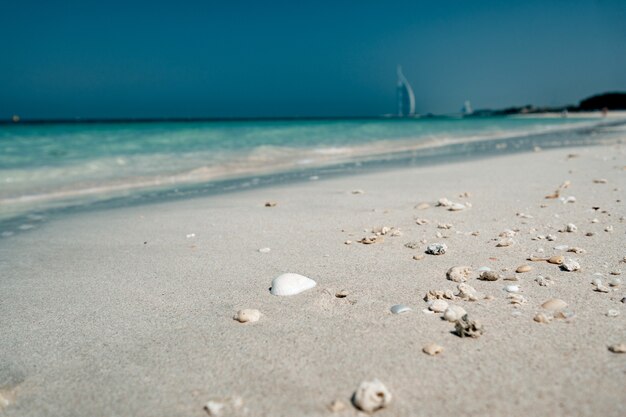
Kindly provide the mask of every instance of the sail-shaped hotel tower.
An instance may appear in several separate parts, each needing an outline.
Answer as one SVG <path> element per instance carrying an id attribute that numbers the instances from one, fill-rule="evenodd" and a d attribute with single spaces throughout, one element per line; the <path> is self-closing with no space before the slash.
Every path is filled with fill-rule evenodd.
<path id="1" fill-rule="evenodd" d="M 398 80 L 397 85 L 398 111 L 398 116 L 415 116 L 415 98 L 413 90 L 411 86 L 402 71 L 402 67 L 398 64 L 397 71 Z"/>

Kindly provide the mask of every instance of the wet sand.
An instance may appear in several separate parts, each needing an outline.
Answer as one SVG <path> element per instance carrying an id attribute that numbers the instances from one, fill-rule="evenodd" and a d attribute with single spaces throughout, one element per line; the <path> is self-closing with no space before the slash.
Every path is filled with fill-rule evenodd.
<path id="1" fill-rule="evenodd" d="M 533 416 L 620 416 L 626 414 L 626 354 L 611 353 L 607 346 L 626 341 L 626 282 L 607 293 L 594 291 L 593 278 L 626 280 L 626 209 L 626 145 L 554 150 L 293 184 L 203 198 L 86 213 L 46 223 L 24 233 L 0 240 L 0 393 L 6 416 L 206 416 L 205 402 L 239 395 L 250 416 L 358 416 L 349 399 L 361 381 L 378 377 L 394 396 L 388 408 L 375 412 L 381 416 Z M 456 290 L 457 283 L 445 279 L 447 269 L 460 265 L 490 268 L 519 281 L 481 281 L 473 274 L 466 283 L 493 299 L 447 301 L 463 307 L 471 318 L 482 321 L 485 331 L 480 338 L 461 338 L 452 333 L 455 325 L 441 319 L 441 314 L 426 314 L 424 296 L 430 290 Z M 268 292 L 273 278 L 285 272 L 299 273 L 317 281 L 317 287 L 291 297 L 275 297 Z M 554 297 L 564 300 L 573 317 L 544 324 L 533 321 L 543 302 Z M 527 261 L 529 254 L 561 255 L 578 260 L 581 271 L 567 272 L 550 263 Z M 397 227 L 403 234 L 369 245 L 355 243 L 379 226 Z M 259 309 L 263 315 L 258 322 L 242 324 L 232 319 L 237 309 Z M 471 208 L 453 212 L 434 205 L 442 196 L 460 204 L 471 203 Z M 447 253 L 414 260 L 431 243 L 446 243 Z M 511 305 L 503 286 L 518 285 L 526 304 Z M 496 248 L 501 231 L 517 229 L 512 246 Z M 567 180 L 571 185 L 560 189 L 560 197 L 576 197 L 574 204 L 546 198 Z M 424 354 L 421 348 L 433 341 L 445 349 L 437 357 Z M 344 411 L 333 413 L 326 407 L 335 399 L 347 404 Z M 402 303 L 414 310 L 392 316 L 390 306 Z M 552 249 L 560 244 L 585 249 L 581 254 Z M 535 280 L 539 275 L 553 279 L 554 285 L 540 287 Z M 558 232 L 569 223 L 577 225 L 577 232 Z M 514 273 L 523 263 L 532 266 L 531 272 Z M 532 239 L 552 233 L 556 241 Z M 452 223 L 451 229 L 438 229 L 438 223 Z M 407 242 L 419 242 L 414 250 L 404 246 Z M 618 317 L 607 317 L 608 310 L 618 310 Z M 334 297 L 342 289 L 349 294 L 344 298 Z M 265 207 L 266 201 L 276 201 L 276 207 Z M 414 208 L 428 201 L 429 209 Z M 415 218 L 430 220 L 419 226 Z"/>

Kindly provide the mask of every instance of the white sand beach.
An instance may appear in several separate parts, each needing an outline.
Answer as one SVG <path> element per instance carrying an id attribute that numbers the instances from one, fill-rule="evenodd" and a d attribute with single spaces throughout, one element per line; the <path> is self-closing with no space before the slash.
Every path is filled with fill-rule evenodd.
<path id="1" fill-rule="evenodd" d="M 608 346 L 626 342 L 626 207 L 626 145 L 621 145 L 561 149 L 311 181 L 172 202 L 81 213 L 41 223 L 31 230 L 0 240 L 0 414 L 8 416 L 207 416 L 206 403 L 240 396 L 243 405 L 231 415 L 266 416 L 360 416 L 350 399 L 361 380 L 380 379 L 392 395 L 391 402 L 375 416 L 626 416 L 626 354 L 609 352 Z M 457 290 L 458 283 L 446 279 L 446 271 L 452 266 L 469 266 L 473 270 L 467 282 L 480 294 L 478 301 L 445 300 L 466 310 L 470 319 L 481 321 L 485 331 L 479 338 L 462 338 L 452 333 L 456 325 L 430 313 L 423 296 L 430 290 Z M 268 292 L 273 278 L 290 271 L 316 280 L 317 286 L 298 295 L 281 297 Z M 549 262 L 526 260 L 532 254 L 538 257 L 561 255 L 579 262 L 580 270 L 568 272 Z M 381 226 L 400 229 L 400 236 L 383 235 L 381 242 L 367 245 L 356 242 Z M 260 321 L 242 324 L 232 319 L 238 309 L 259 309 Z M 485 266 L 514 281 L 478 281 L 477 269 Z M 563 299 L 568 305 L 557 315 L 540 307 L 549 298 Z M 442 196 L 467 207 L 457 212 L 435 205 Z M 447 253 L 437 256 L 423 253 L 431 243 L 446 243 Z M 512 304 L 504 287 L 518 285 L 521 304 Z M 511 246 L 496 247 L 504 230 L 515 231 Z M 444 348 L 436 357 L 423 353 L 422 348 L 431 341 Z M 403 303 L 413 310 L 399 315 L 390 314 L 390 306 Z M 346 407 L 333 413 L 327 406 L 336 399 Z M 553 320 L 547 324 L 533 320 L 540 311 Z M 600 279 L 608 292 L 595 291 L 593 279 Z M 530 272 L 515 273 L 520 265 L 530 265 Z M 558 189 L 560 198 L 545 199 Z M 571 222 L 577 231 L 563 231 Z M 426 201 L 431 207 L 415 208 Z M 414 250 L 404 245 L 416 241 Z"/>

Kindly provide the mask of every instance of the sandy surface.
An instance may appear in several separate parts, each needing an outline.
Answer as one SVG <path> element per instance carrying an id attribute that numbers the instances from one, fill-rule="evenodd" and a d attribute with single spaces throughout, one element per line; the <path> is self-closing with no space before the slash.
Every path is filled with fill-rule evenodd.
<path id="1" fill-rule="evenodd" d="M 288 185 L 214 197 L 81 214 L 40 224 L 38 228 L 0 241 L 0 391 L 6 416 L 206 416 L 203 406 L 208 400 L 240 395 L 251 416 L 357 416 L 348 400 L 363 379 L 379 378 L 394 396 L 389 408 L 375 413 L 381 416 L 626 416 L 626 354 L 609 353 L 607 345 L 626 341 L 626 285 L 607 293 L 594 292 L 590 281 L 597 272 L 606 285 L 611 272 L 623 271 L 619 278 L 626 282 L 625 246 L 626 146 L 558 150 Z M 454 265 L 488 266 L 510 276 L 518 265 L 529 263 L 533 269 L 514 282 L 483 282 L 472 276 L 468 283 L 493 300 L 455 301 L 484 324 L 485 334 L 475 340 L 452 335 L 454 325 L 424 311 L 424 294 L 430 289 L 456 289 L 456 283 L 446 280 L 445 271 Z M 316 279 L 318 287 L 292 297 L 275 297 L 267 291 L 274 276 L 291 271 Z M 541 304 L 551 296 L 565 300 L 574 318 L 543 324 L 532 321 Z M 563 272 L 555 265 L 525 260 L 530 253 L 541 254 L 562 254 L 579 260 L 581 271 Z M 373 245 L 343 244 L 370 235 L 363 230 L 378 226 L 397 226 L 404 234 Z M 409 250 L 404 243 L 422 240 L 447 243 L 447 254 L 412 260 L 427 244 Z M 418 202 L 435 202 L 443 196 L 473 207 L 454 213 L 440 207 L 416 210 Z M 231 318 L 241 308 L 257 308 L 264 314 L 259 322 L 242 325 Z M 517 283 L 528 303 L 517 307 L 509 303 L 502 287 Z M 560 194 L 577 198 L 575 204 L 544 198 L 568 179 L 572 184 Z M 496 247 L 498 234 L 506 229 L 519 230 L 512 247 Z M 442 345 L 445 352 L 431 358 L 420 350 L 429 341 Z M 399 302 L 413 307 L 413 312 L 393 316 L 388 309 Z M 333 414 L 325 407 L 336 398 L 347 404 L 346 411 Z M 585 254 L 566 253 L 553 249 L 557 244 L 585 248 Z M 539 275 L 552 277 L 553 286 L 539 286 L 534 280 Z M 568 222 L 578 225 L 577 233 L 559 232 Z M 555 234 L 557 241 L 531 240 L 537 235 Z M 620 311 L 619 317 L 606 317 L 609 308 Z M 341 300 L 333 295 L 343 289 L 350 294 Z M 415 217 L 431 220 L 429 224 L 417 226 Z M 451 229 L 437 229 L 437 222 L 453 224 Z M 263 207 L 269 199 L 279 203 L 274 208 Z M 603 177 L 608 183 L 593 183 Z"/>

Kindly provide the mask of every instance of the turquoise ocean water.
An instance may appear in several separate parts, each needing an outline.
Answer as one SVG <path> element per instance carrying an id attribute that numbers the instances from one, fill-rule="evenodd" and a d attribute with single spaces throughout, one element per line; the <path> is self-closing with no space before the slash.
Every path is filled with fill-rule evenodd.
<path id="1" fill-rule="evenodd" d="M 520 143 L 535 146 L 555 146 L 571 142 L 572 132 L 587 132 L 579 135 L 581 144 L 588 144 L 590 136 L 600 131 L 605 123 L 597 119 L 522 118 L 503 117 L 499 118 L 464 118 L 325 120 L 167 122 L 131 123 L 10 124 L 0 125 L 0 221 L 53 209 L 73 207 L 111 199 L 130 198 L 156 192 L 162 195 L 183 189 L 200 188 L 245 178 L 247 187 L 262 178 L 288 173 L 306 172 L 310 174 L 328 172 L 329 167 L 340 167 L 344 170 L 356 169 L 369 161 L 387 161 L 438 157 L 479 154 L 514 148 Z M 527 138 L 535 138 L 532 145 Z"/>

